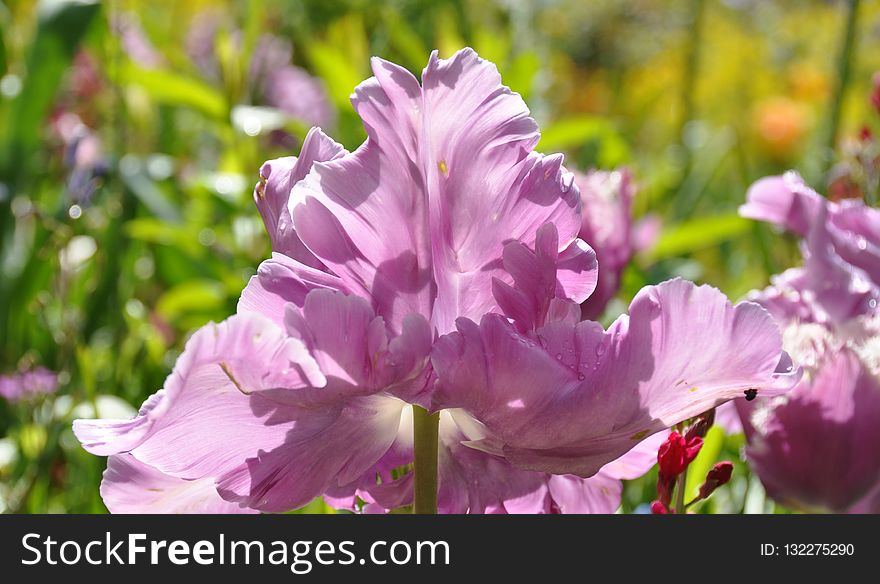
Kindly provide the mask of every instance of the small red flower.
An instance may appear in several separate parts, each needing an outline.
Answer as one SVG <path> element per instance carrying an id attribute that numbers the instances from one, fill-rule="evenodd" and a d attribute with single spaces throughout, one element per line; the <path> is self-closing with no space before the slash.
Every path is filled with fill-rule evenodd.
<path id="1" fill-rule="evenodd" d="M 673 430 L 670 434 L 666 442 L 659 447 L 658 454 L 658 461 L 660 473 L 669 478 L 673 478 L 681 474 L 696 457 L 702 447 L 703 441 L 699 436 L 693 436 L 689 438 L 685 438 Z"/>

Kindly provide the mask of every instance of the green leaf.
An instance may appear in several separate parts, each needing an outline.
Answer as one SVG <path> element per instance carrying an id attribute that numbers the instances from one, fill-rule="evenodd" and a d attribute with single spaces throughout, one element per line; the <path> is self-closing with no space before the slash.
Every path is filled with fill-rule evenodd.
<path id="1" fill-rule="evenodd" d="M 320 41 L 313 41 L 308 47 L 308 55 L 312 68 L 325 82 L 331 99 L 336 106 L 343 109 L 351 108 L 349 99 L 354 89 L 364 78 L 358 68 L 353 65 L 342 50 L 328 43 Z"/>
<path id="2" fill-rule="evenodd" d="M 6 15 L 2 13 L 3 9 L 0 7 L 0 77 L 5 75 L 7 71 L 7 58 L 5 37 L 8 24 Z"/>
<path id="3" fill-rule="evenodd" d="M 173 287 L 160 297 L 156 305 L 157 313 L 169 322 L 174 322 L 189 313 L 202 313 L 220 309 L 224 307 L 226 299 L 226 293 L 222 284 L 208 280 L 192 280 Z"/>
<path id="4" fill-rule="evenodd" d="M 178 224 L 182 222 L 181 212 L 171 200 L 166 196 L 155 182 L 142 170 L 138 169 L 132 172 L 120 172 L 122 180 L 142 204 L 156 217 L 165 221 Z"/>
<path id="5" fill-rule="evenodd" d="M 712 426 L 704 439 L 702 448 L 694 461 L 688 466 L 687 475 L 687 486 L 686 503 L 696 497 L 700 487 L 704 481 L 708 472 L 716 462 L 721 451 L 724 440 L 725 434 L 722 428 L 718 426 Z"/>
<path id="6" fill-rule="evenodd" d="M 160 219 L 146 217 L 131 220 L 125 225 L 126 234 L 133 239 L 149 243 L 174 247 L 186 254 L 195 256 L 200 253 L 201 247 L 195 235 L 189 232 L 185 226 L 172 224 Z"/>
<path id="7" fill-rule="evenodd" d="M 420 37 L 407 23 L 403 22 L 398 12 L 392 9 L 387 9 L 382 13 L 388 28 L 391 44 L 401 56 L 406 66 L 413 71 L 418 71 L 424 64 L 429 51 Z"/>
<path id="8" fill-rule="evenodd" d="M 6 128 L 5 143 L 0 154 L 0 177 L 14 184 L 33 166 L 33 154 L 42 142 L 42 127 L 65 73 L 76 51 L 99 10 L 98 2 L 63 0 L 44 0 L 39 4 L 37 26 L 26 61 L 27 73 L 23 80 L 22 90 L 13 101 Z"/>
<path id="9" fill-rule="evenodd" d="M 520 54 L 515 58 L 511 62 L 504 72 L 503 78 L 504 82 L 514 91 L 520 93 L 523 98 L 528 100 L 532 92 L 536 74 L 541 70 L 541 61 L 534 52 L 529 51 Z"/>
<path id="10" fill-rule="evenodd" d="M 541 141 L 537 147 L 544 152 L 554 152 L 573 149 L 578 147 L 591 145 L 595 147 L 596 151 L 593 162 L 598 166 L 604 168 L 611 168 L 626 162 L 630 157 L 629 149 L 625 141 L 616 129 L 612 122 L 606 119 L 590 116 L 578 116 L 560 120 L 545 127 L 542 131 Z"/>
<path id="11" fill-rule="evenodd" d="M 224 96 L 216 89 L 200 81 L 186 77 L 167 71 L 155 69 L 143 69 L 131 63 L 126 63 L 121 69 L 120 78 L 123 83 L 137 85 L 143 88 L 152 99 L 161 104 L 190 108 L 200 112 L 211 118 L 226 119 L 229 114 L 229 106 Z"/>
<path id="12" fill-rule="evenodd" d="M 706 217 L 684 222 L 665 228 L 658 242 L 648 253 L 649 259 L 654 260 L 669 258 L 690 253 L 716 245 L 724 241 L 736 238 L 748 232 L 750 225 L 749 221 L 735 214 L 727 214 L 711 217 Z"/>

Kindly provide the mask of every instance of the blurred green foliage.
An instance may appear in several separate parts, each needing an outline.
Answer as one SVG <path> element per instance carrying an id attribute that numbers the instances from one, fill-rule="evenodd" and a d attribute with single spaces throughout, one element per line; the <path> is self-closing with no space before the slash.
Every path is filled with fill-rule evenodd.
<path id="1" fill-rule="evenodd" d="M 0 374 L 39 363 L 61 374 L 59 395 L 24 403 L 0 402 L 0 510 L 24 512 L 104 512 L 97 490 L 104 461 L 81 450 L 69 429 L 72 416 L 125 412 L 161 386 L 189 333 L 202 324 L 231 314 L 243 286 L 270 248 L 250 195 L 262 160 L 296 152 L 310 122 L 269 107 L 252 80 L 251 62 L 267 32 L 292 44 L 292 63 L 321 80 L 333 115 L 326 130 L 351 149 L 366 136 L 348 101 L 354 86 L 369 76 L 369 56 L 379 55 L 419 73 L 433 48 L 445 56 L 467 44 L 498 65 L 506 84 L 523 95 L 544 130 L 540 150 L 565 152 L 573 168 L 631 166 L 640 185 L 635 215 L 655 214 L 664 223 L 660 241 L 635 259 L 607 319 L 616 315 L 641 286 L 678 275 L 714 284 L 736 299 L 797 260 L 795 244 L 735 215 L 750 182 L 793 167 L 821 186 L 830 156 L 822 134 L 840 71 L 837 59 L 845 22 L 845 3 L 825 1 L 675 0 L 598 1 L 354 0 L 134 2 L 8 1 L 0 8 Z M 865 2 L 860 10 L 849 84 L 841 99 L 840 144 L 846 145 L 864 124 L 880 130 L 867 105 L 870 75 L 880 68 L 880 5 Z M 89 177 L 89 196 L 78 198 L 62 124 L 72 114 L 100 144 L 101 171 Z M 770 511 L 759 485 L 739 463 L 732 483 L 695 508 L 701 512 Z M 717 459 L 739 460 L 741 438 L 712 433 L 691 472 L 693 487 Z M 654 498 L 654 474 L 626 485 L 624 512 Z M 328 507 L 318 500 L 305 512 L 326 512 Z"/>

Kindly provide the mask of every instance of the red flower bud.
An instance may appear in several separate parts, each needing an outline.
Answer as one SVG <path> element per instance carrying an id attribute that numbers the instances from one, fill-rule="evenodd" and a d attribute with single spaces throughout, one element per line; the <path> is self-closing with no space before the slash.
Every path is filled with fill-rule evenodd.
<path id="1" fill-rule="evenodd" d="M 714 423 L 715 417 L 715 410 L 714 408 L 702 414 L 698 418 L 691 426 L 688 430 L 685 436 L 686 440 L 690 443 L 693 438 L 698 437 L 702 438 L 706 436 L 709 430 Z"/>
<path id="2" fill-rule="evenodd" d="M 670 477 L 665 475 L 661 472 L 658 476 L 657 489 L 658 496 L 661 503 L 668 507 L 671 503 L 674 489 L 676 482 L 675 477 Z"/>
<path id="3" fill-rule="evenodd" d="M 659 501 L 653 501 L 651 504 L 651 510 L 653 514 L 668 514 L 669 511 L 666 505 Z"/>
<path id="4" fill-rule="evenodd" d="M 708 473 L 705 482 L 700 488 L 699 493 L 699 499 L 706 499 L 719 487 L 730 481 L 733 469 L 733 464 L 728 461 L 717 462 Z"/>

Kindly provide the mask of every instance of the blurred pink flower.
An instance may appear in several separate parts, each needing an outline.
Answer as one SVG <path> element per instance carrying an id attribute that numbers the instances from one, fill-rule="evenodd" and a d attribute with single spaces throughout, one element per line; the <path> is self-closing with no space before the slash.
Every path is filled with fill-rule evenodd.
<path id="1" fill-rule="evenodd" d="M 68 112 L 60 114 L 54 123 L 54 128 L 63 141 L 64 145 L 64 164 L 69 170 L 67 185 L 67 191 L 72 203 L 83 205 L 88 204 L 98 185 L 100 179 L 106 174 L 108 165 L 101 140 L 95 132 L 84 124 L 77 115 Z"/>
<path id="2" fill-rule="evenodd" d="M 23 401 L 31 398 L 56 392 L 59 386 L 57 374 L 43 367 L 37 367 L 32 369 L 8 374 L 0 376 L 0 396 L 10 401 Z"/>
<path id="3" fill-rule="evenodd" d="M 632 228 L 632 201 L 635 190 L 629 171 L 625 170 L 608 172 L 594 170 L 585 174 L 576 174 L 576 182 L 581 194 L 583 221 L 579 236 L 596 250 L 598 261 L 601 267 L 596 290 L 582 305 L 584 318 L 593 319 L 601 316 L 608 302 L 618 292 L 621 275 L 633 253 Z"/>
<path id="4" fill-rule="evenodd" d="M 135 12 L 123 12 L 113 11 L 111 19 L 111 29 L 119 39 L 123 49 L 130 59 L 139 66 L 148 69 L 161 67 L 165 64 L 165 60 L 146 35 Z"/>

